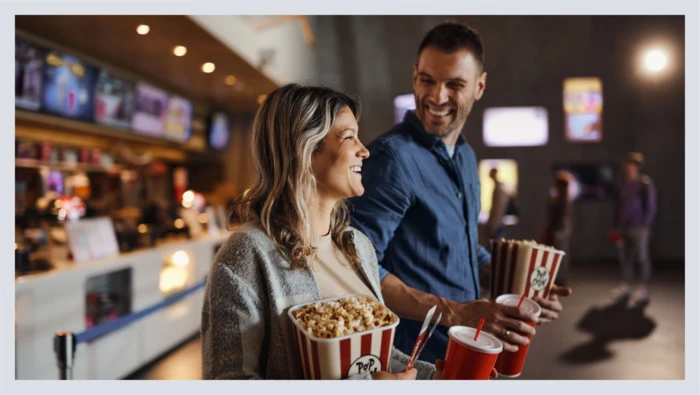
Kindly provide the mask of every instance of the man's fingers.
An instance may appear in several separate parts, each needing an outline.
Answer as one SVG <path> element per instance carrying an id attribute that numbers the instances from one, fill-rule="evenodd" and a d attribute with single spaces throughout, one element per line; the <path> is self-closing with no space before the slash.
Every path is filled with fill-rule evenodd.
<path id="1" fill-rule="evenodd" d="M 542 323 L 542 321 L 547 320 L 548 322 L 554 320 L 558 319 L 559 317 L 558 313 L 556 311 L 545 309 L 543 307 L 542 312 L 540 318 L 538 322 L 538 323 Z"/>
<path id="2" fill-rule="evenodd" d="M 570 296 L 573 292 L 571 288 L 554 285 L 550 291 L 550 295 L 555 294 L 553 295 L 566 296 Z"/>
<path id="3" fill-rule="evenodd" d="M 523 321 L 530 322 L 537 322 L 537 318 L 530 312 L 529 312 L 524 308 L 519 308 L 515 306 L 504 306 L 502 311 L 507 317 Z"/>
<path id="4" fill-rule="evenodd" d="M 560 301 L 556 300 L 548 300 L 539 298 L 535 298 L 535 302 L 539 304 L 543 311 L 543 316 L 544 314 L 544 310 L 550 310 L 556 312 L 560 312 L 564 309 Z"/>
<path id="5" fill-rule="evenodd" d="M 504 327 L 512 332 L 514 331 L 520 334 L 529 335 L 534 335 L 536 331 L 535 328 L 520 320 L 513 319 L 507 318 L 502 318 L 500 322 Z"/>

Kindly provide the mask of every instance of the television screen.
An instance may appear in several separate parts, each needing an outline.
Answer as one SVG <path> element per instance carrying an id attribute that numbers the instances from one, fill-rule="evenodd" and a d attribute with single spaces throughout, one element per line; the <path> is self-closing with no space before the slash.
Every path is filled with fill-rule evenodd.
<path id="1" fill-rule="evenodd" d="M 42 107 L 44 111 L 66 117 L 87 120 L 93 120 L 94 90 L 94 85 L 96 81 L 97 69 L 85 63 L 76 57 L 56 51 L 50 51 L 45 58 L 42 100 Z"/>
<path id="2" fill-rule="evenodd" d="M 96 85 L 95 120 L 99 123 L 120 128 L 129 129 L 136 104 L 136 92 L 134 83 L 115 76 L 111 74 L 106 70 L 102 69 L 99 74 Z"/>
<path id="3" fill-rule="evenodd" d="M 481 188 L 481 210 L 479 218 L 479 223 L 486 223 L 490 215 L 495 184 L 490 175 L 492 168 L 497 170 L 496 176 L 498 181 L 503 183 L 503 188 L 508 195 L 512 197 L 517 196 L 518 186 L 518 165 L 515 160 L 507 159 L 487 159 L 480 161 L 478 169 Z M 503 221 L 505 225 L 512 225 L 517 223 L 517 217 L 510 214 L 506 211 Z"/>
<path id="4" fill-rule="evenodd" d="M 511 146 L 536 146 L 545 145 L 548 141 L 548 114 L 546 108 L 542 107 L 501 107 L 499 108 L 488 108 L 484 111 L 483 122 L 483 138 L 486 146 L 496 146 L 500 147 Z"/>
<path id="5" fill-rule="evenodd" d="M 193 107 L 192 102 L 176 96 L 169 96 L 164 125 L 165 133 L 165 137 L 171 140 L 181 142 L 185 142 L 190 138 Z"/>
<path id="6" fill-rule="evenodd" d="M 563 87 L 563 93 L 565 124 L 565 136 L 568 141 L 573 142 L 598 142 L 602 140 L 602 116 L 603 102 L 602 83 L 599 78 L 568 78 L 564 80 Z"/>
<path id="7" fill-rule="evenodd" d="M 225 112 L 214 112 L 210 114 L 208 129 L 208 141 L 210 147 L 216 150 L 223 150 L 227 148 L 230 139 L 231 129 L 230 118 Z"/>
<path id="8" fill-rule="evenodd" d="M 414 94 L 403 94 L 395 97 L 394 101 L 395 123 L 397 124 L 402 122 L 405 115 L 407 111 L 411 110 L 415 110 L 415 99 Z"/>
<path id="9" fill-rule="evenodd" d="M 15 105 L 18 107 L 35 111 L 40 109 L 41 97 L 42 77 L 44 66 L 44 50 L 34 45 L 19 39 L 15 39 Z"/>
<path id="10" fill-rule="evenodd" d="M 592 200 L 603 200 L 613 198 L 615 189 L 615 177 L 614 166 L 611 164 L 560 163 L 552 165 L 552 176 L 554 177 L 557 173 L 564 172 L 569 174 L 569 179 L 573 181 L 569 184 L 569 194 L 573 199 Z"/>
<path id="11" fill-rule="evenodd" d="M 164 125 L 168 98 L 167 93 L 161 90 L 144 83 L 139 82 L 136 86 L 136 107 L 132 119 L 132 129 L 137 132 L 148 135 L 158 137 L 164 136 Z"/>

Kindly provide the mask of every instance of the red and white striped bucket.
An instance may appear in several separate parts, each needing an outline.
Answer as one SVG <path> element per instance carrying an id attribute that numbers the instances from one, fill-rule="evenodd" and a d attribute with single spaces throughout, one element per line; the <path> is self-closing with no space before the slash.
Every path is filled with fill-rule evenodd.
<path id="1" fill-rule="evenodd" d="M 310 335 L 294 317 L 294 312 L 310 303 L 304 303 L 290 308 L 288 314 L 294 325 L 296 343 L 300 353 L 302 370 L 306 380 L 331 380 L 344 379 L 365 372 L 389 371 L 391 352 L 396 327 L 400 321 L 396 315 L 396 321 L 390 325 L 336 338 L 320 338 Z M 375 299 L 362 295 L 346 295 L 341 297 L 325 299 L 313 302 L 324 302 L 346 298 L 352 296 L 362 296 L 375 302 Z"/>
<path id="2" fill-rule="evenodd" d="M 547 298 L 565 254 L 565 252 L 547 247 L 502 240 L 491 240 L 492 249 L 491 268 L 491 285 L 490 296 L 493 301 L 502 294 L 516 294 L 521 295 L 525 293 L 528 298 L 540 297 Z"/>

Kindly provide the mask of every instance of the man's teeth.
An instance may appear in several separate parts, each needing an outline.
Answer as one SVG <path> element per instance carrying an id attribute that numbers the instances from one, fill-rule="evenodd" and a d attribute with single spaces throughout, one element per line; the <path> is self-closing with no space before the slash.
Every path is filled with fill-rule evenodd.
<path id="1" fill-rule="evenodd" d="M 352 166 L 351 168 L 351 172 L 352 171 L 356 173 L 361 173 L 361 166 Z"/>
<path id="2" fill-rule="evenodd" d="M 429 108 L 429 112 L 434 115 L 439 116 L 445 116 L 449 114 L 450 110 L 438 111 L 430 109 Z"/>

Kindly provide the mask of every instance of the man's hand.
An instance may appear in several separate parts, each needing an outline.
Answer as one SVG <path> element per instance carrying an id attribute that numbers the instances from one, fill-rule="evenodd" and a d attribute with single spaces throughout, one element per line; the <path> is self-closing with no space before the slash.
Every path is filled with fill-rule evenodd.
<path id="1" fill-rule="evenodd" d="M 568 287 L 564 287 L 553 285 L 548 299 L 538 298 L 532 299 L 541 306 L 542 312 L 539 318 L 538 324 L 542 324 L 551 322 L 559 318 L 559 313 L 564 309 L 559 299 L 559 296 L 565 297 L 571 295 L 572 289 Z"/>
<path id="2" fill-rule="evenodd" d="M 477 328 L 480 317 L 485 319 L 483 330 L 496 336 L 503 342 L 504 350 L 514 352 L 518 350 L 518 345 L 524 345 L 529 344 L 529 339 L 524 335 L 535 335 L 535 328 L 527 324 L 527 322 L 537 322 L 536 317 L 525 309 L 495 303 L 484 299 L 474 301 L 462 304 L 455 303 L 450 305 L 450 313 L 447 322 L 450 326 L 455 325 L 461 325 Z"/>

